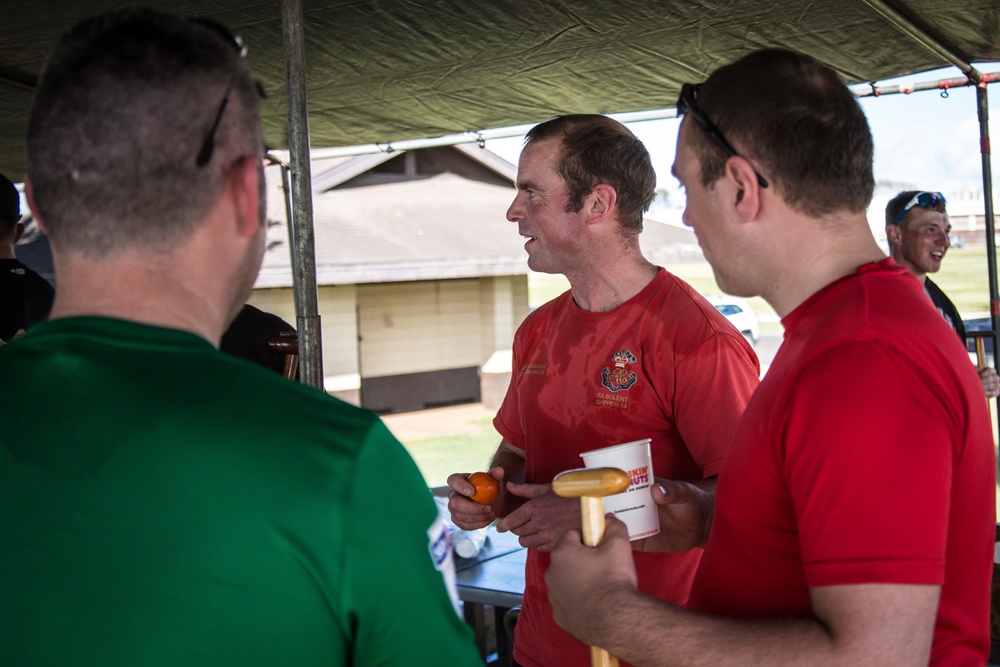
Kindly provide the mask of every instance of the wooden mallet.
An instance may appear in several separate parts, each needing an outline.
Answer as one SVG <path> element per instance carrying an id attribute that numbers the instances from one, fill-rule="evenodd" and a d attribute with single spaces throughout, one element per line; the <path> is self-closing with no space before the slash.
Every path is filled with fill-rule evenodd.
<path id="1" fill-rule="evenodd" d="M 992 339 L 994 334 L 992 330 L 985 331 L 967 332 L 965 337 L 974 339 L 977 359 L 977 368 L 980 372 L 986 368 L 986 360 L 984 340 L 988 338 Z"/>
<path id="2" fill-rule="evenodd" d="M 984 340 L 988 339 L 992 339 L 994 334 L 992 330 L 985 331 L 967 332 L 965 337 L 974 339 L 977 359 L 977 369 L 980 373 L 987 367 Z M 987 397 L 987 403 L 989 403 L 989 398 Z"/>
<path id="3" fill-rule="evenodd" d="M 569 470 L 558 475 L 552 481 L 552 490 L 561 497 L 579 497 L 581 502 L 583 544 L 589 547 L 595 547 L 603 540 L 605 529 L 605 522 L 603 504 L 603 497 L 626 491 L 631 481 L 627 473 L 621 469 L 605 467 L 601 468 Z M 592 667 L 618 667 L 620 661 L 601 647 L 590 646 Z"/>

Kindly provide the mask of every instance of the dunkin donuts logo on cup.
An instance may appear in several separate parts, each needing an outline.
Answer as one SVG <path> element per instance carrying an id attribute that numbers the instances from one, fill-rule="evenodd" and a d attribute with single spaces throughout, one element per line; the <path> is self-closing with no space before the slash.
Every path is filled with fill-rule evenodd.
<path id="1" fill-rule="evenodd" d="M 643 466 L 628 471 L 628 474 L 631 479 L 630 489 L 637 486 L 644 485 L 649 483 L 649 466 Z"/>

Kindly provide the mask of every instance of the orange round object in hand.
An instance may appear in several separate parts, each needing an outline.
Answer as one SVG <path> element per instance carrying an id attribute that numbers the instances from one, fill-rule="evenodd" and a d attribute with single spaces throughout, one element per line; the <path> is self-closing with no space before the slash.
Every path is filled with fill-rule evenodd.
<path id="1" fill-rule="evenodd" d="M 494 501 L 498 497 L 500 489 L 499 484 L 494 478 L 487 473 L 483 472 L 477 472 L 472 474 L 468 477 L 468 481 L 475 487 L 476 491 L 470 498 L 476 502 L 482 504 L 488 504 Z"/>

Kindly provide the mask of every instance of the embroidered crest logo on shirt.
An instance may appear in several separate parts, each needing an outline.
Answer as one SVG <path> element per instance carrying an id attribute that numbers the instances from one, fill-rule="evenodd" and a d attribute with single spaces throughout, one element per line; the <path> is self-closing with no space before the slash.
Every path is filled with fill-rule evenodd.
<path id="1" fill-rule="evenodd" d="M 605 367 L 601 373 L 602 385 L 613 392 L 625 390 L 629 389 L 637 380 L 637 375 L 632 371 L 628 369 L 628 365 L 637 363 L 637 358 L 629 350 L 621 350 L 612 355 L 613 368 L 609 367 Z"/>

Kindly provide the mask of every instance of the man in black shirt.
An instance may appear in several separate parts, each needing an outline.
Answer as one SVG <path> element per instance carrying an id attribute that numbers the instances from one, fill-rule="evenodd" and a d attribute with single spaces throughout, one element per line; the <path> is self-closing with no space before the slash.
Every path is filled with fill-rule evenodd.
<path id="1" fill-rule="evenodd" d="M 247 303 L 223 334 L 220 345 L 220 350 L 225 353 L 251 361 L 284 375 L 285 354 L 272 350 L 268 344 L 270 340 L 287 332 L 295 335 L 295 328 L 276 315 L 261 310 Z"/>
<path id="2" fill-rule="evenodd" d="M 12 182 L 0 173 L 0 340 L 7 341 L 36 322 L 47 318 L 52 305 L 54 290 L 43 278 L 15 258 L 14 246 L 25 230 L 20 220 L 20 196 Z"/>
<path id="3" fill-rule="evenodd" d="M 952 302 L 944 293 L 927 275 L 939 271 L 944 257 L 951 244 L 949 236 L 951 229 L 944 196 L 937 192 L 903 191 L 888 202 L 886 209 L 886 232 L 891 257 L 923 284 L 925 291 L 935 307 L 965 344 L 966 332 L 961 316 Z M 979 373 L 986 397 L 994 397 L 1000 394 L 1000 381 L 995 370 L 989 366 Z"/>

